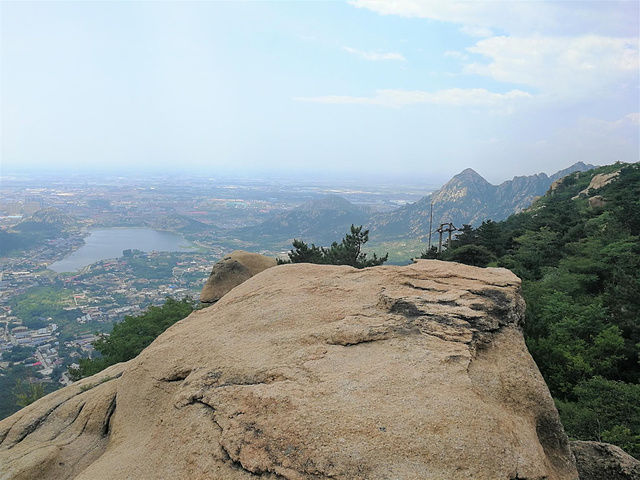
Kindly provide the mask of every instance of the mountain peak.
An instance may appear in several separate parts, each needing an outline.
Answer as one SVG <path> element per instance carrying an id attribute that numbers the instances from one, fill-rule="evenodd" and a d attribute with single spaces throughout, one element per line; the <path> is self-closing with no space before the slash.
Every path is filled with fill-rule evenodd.
<path id="1" fill-rule="evenodd" d="M 258 225 L 244 228 L 241 233 L 247 240 L 258 237 L 264 238 L 268 237 L 280 239 L 288 244 L 294 238 L 299 238 L 318 245 L 329 245 L 348 231 L 351 225 L 363 225 L 369 223 L 369 217 L 366 211 L 337 195 L 333 194 L 311 200 L 291 210 L 279 213 Z"/>
<path id="2" fill-rule="evenodd" d="M 483 188 L 494 187 L 487 180 L 474 170 L 472 168 L 468 168 L 453 177 L 445 184 L 441 190 L 445 190 L 452 187 L 458 188 L 462 186 L 464 187 Z"/>
<path id="3" fill-rule="evenodd" d="M 330 194 L 320 198 L 311 200 L 298 207 L 297 210 L 311 211 L 320 210 L 344 210 L 348 211 L 359 210 L 358 207 L 342 197 L 335 194 Z"/>
<path id="4" fill-rule="evenodd" d="M 565 169 L 559 171 L 549 177 L 553 181 L 565 177 L 565 176 L 578 171 L 582 172 L 590 170 L 596 168 L 596 166 L 591 164 L 586 164 L 581 161 L 579 161 Z"/>
<path id="5" fill-rule="evenodd" d="M 510 215 L 529 207 L 536 197 L 543 195 L 554 180 L 574 171 L 588 169 L 592 166 L 579 162 L 550 177 L 543 173 L 525 176 L 518 176 L 497 186 L 492 185 L 472 168 L 466 168 L 448 181 L 443 187 L 413 204 L 406 205 L 395 211 L 379 215 L 372 223 L 370 229 L 377 238 L 388 236 L 400 236 L 416 238 L 429 236 L 430 223 L 428 219 L 432 218 L 435 223 L 451 222 L 458 226 L 468 224 L 476 226 L 484 220 L 491 219 L 495 221 L 504 220 Z"/>

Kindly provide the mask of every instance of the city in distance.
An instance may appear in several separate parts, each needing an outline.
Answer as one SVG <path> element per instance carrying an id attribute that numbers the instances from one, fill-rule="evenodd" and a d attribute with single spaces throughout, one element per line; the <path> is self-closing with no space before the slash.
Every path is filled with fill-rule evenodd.
<path id="1" fill-rule="evenodd" d="M 436 182 L 370 179 L 360 182 L 356 179 L 305 178 L 289 175 L 255 177 L 182 175 L 142 172 L 102 173 L 3 171 L 0 198 L 0 328 L 1 374 L 0 419 L 16 411 L 16 383 L 39 380 L 48 392 L 68 383 L 67 368 L 82 357 L 91 356 L 96 332 L 109 332 L 114 322 L 142 312 L 150 305 L 162 305 L 167 297 L 179 299 L 188 296 L 196 300 L 213 264 L 227 253 L 238 248 L 272 255 L 285 254 L 292 239 L 253 241 L 237 238 L 233 231 L 244 231 L 310 202 L 338 196 L 364 213 L 387 212 L 418 200 L 437 187 Z"/>

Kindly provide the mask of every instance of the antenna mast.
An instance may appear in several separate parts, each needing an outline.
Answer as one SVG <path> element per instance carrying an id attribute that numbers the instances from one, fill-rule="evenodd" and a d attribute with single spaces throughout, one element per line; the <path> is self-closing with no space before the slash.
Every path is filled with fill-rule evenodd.
<path id="1" fill-rule="evenodd" d="M 429 229 L 428 244 L 428 248 L 427 252 L 430 252 L 431 250 L 432 229 L 433 211 L 433 202 L 431 202 L 430 205 L 430 214 Z"/>

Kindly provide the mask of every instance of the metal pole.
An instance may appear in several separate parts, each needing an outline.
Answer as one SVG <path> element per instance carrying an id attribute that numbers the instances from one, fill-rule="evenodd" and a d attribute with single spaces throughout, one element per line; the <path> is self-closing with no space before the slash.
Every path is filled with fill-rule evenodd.
<path id="1" fill-rule="evenodd" d="M 429 228 L 428 247 L 428 252 L 432 251 L 431 250 L 432 229 L 433 206 L 433 202 L 431 202 L 430 205 L 430 215 Z"/>

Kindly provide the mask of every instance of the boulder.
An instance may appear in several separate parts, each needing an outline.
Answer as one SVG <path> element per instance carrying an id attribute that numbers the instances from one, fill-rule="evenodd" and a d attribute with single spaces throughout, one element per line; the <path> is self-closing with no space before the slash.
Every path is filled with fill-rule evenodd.
<path id="1" fill-rule="evenodd" d="M 592 191 L 599 189 L 607 185 L 619 177 L 621 171 L 617 171 L 609 174 L 598 174 L 594 175 L 590 182 L 589 186 L 580 192 L 575 196 L 571 199 L 576 199 L 582 196 L 589 196 Z M 591 207 L 595 206 L 590 204 Z"/>
<path id="2" fill-rule="evenodd" d="M 586 190 L 586 194 L 591 190 L 596 190 L 601 188 L 607 185 L 617 178 L 620 174 L 620 170 L 612 173 L 606 174 L 598 174 L 593 177 L 589 185 Z"/>
<path id="3" fill-rule="evenodd" d="M 580 480 L 636 480 L 640 479 L 640 461 L 629 455 L 620 448 L 610 444 L 592 441 L 573 441 L 570 445 L 575 456 Z"/>
<path id="4" fill-rule="evenodd" d="M 276 266 L 277 262 L 274 258 L 264 256 L 260 254 L 247 252 L 240 250 L 236 250 L 215 264 L 209 277 L 200 295 L 200 301 L 204 303 L 215 303 L 232 289 L 253 276 L 271 267 Z"/>
<path id="5" fill-rule="evenodd" d="M 515 479 L 578 480 L 574 459 L 548 389 L 525 346 L 521 330 L 524 311 L 519 279 L 505 269 L 485 269 L 431 260 L 421 260 L 409 266 L 383 266 L 359 270 L 346 266 L 292 264 L 266 270 L 239 285 L 212 306 L 195 312 L 168 329 L 136 358 L 53 393 L 0 422 L 0 463 L 4 480 L 30 478 L 95 480 L 124 478 L 317 480 L 322 479 L 364 480 Z"/>
<path id="6" fill-rule="evenodd" d="M 601 195 L 597 195 L 592 197 L 591 196 L 588 200 L 589 204 L 589 207 L 594 208 L 600 208 L 605 206 L 606 205 L 606 201 Z"/>

